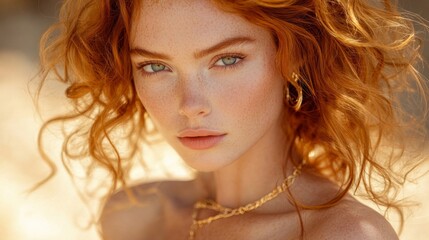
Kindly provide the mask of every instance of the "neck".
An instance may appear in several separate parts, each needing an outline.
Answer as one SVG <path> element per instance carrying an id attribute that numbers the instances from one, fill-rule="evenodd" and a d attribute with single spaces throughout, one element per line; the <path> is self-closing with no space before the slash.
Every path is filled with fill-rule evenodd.
<path id="1" fill-rule="evenodd" d="M 209 196 L 224 207 L 234 208 L 254 202 L 273 190 L 274 188 L 282 183 L 286 176 L 291 174 L 293 170 L 291 164 L 287 164 L 288 169 L 284 169 L 287 160 L 286 147 L 286 138 L 284 134 L 272 133 L 272 136 L 265 136 L 248 151 L 233 163 L 212 173 L 212 187 Z"/>

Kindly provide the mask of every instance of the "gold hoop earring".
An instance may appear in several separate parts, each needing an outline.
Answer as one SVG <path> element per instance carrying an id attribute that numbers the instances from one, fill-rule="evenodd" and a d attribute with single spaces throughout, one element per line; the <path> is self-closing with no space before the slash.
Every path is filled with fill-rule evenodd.
<path id="1" fill-rule="evenodd" d="M 288 83 L 285 88 L 285 95 L 286 99 L 285 100 L 286 104 L 292 108 L 297 112 L 300 110 L 303 101 L 303 97 L 302 88 L 299 83 L 299 79 L 298 75 L 294 72 L 292 74 L 292 81 L 288 81 Z M 294 90 L 290 89 L 290 88 L 289 84 L 293 86 Z M 293 92 L 295 93 L 291 93 L 291 91 Z M 293 97 L 290 95 L 294 95 Z"/>

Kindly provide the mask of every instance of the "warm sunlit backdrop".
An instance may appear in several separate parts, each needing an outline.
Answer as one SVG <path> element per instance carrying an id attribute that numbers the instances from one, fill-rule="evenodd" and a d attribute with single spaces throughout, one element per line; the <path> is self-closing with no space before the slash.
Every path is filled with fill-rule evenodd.
<path id="1" fill-rule="evenodd" d="M 49 83 L 40 101 L 44 114 L 40 117 L 36 112 L 30 92 L 34 92 L 34 84 L 29 81 L 37 72 L 38 62 L 37 57 L 40 34 L 46 29 L 49 24 L 55 21 L 59 5 L 56 0 L 0 0 L 0 240 L 100 240 L 94 226 L 87 228 L 91 212 L 79 197 L 69 177 L 61 164 L 58 150 L 61 145 L 60 138 L 55 137 L 56 129 L 52 129 L 52 133 L 47 142 L 50 155 L 54 157 L 58 167 L 57 174 L 51 180 L 36 191 L 29 194 L 27 190 L 39 180 L 47 176 L 50 170 L 38 154 L 36 144 L 37 132 L 42 120 L 64 109 L 66 105 L 63 96 L 64 85 L 56 83 Z M 429 231 L 429 175 L 408 186 L 405 191 L 405 195 L 415 196 L 416 200 L 422 203 L 421 207 L 416 207 L 413 213 L 408 215 L 402 239 L 425 240 Z M 171 169 L 176 169 L 173 174 L 183 179 L 188 175 L 169 148 L 164 154 L 156 156 L 165 159 L 164 163 Z M 404 1 L 405 7 L 423 14 L 429 12 L 429 1 L 413 0 Z M 143 170 L 136 168 L 133 176 L 140 177 Z M 155 172 L 152 177 L 162 177 L 162 171 Z"/>

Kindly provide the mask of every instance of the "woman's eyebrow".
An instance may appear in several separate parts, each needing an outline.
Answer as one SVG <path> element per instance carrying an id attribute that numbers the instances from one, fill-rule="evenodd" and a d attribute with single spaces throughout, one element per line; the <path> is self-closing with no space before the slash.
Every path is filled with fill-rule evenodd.
<path id="1" fill-rule="evenodd" d="M 194 53 L 194 57 L 197 59 L 231 46 L 246 43 L 254 42 L 256 40 L 252 38 L 244 36 L 240 36 L 238 37 L 234 37 L 225 39 L 218 43 L 206 49 L 201 50 Z M 172 58 L 166 54 L 150 51 L 140 47 L 135 47 L 130 50 L 130 54 L 133 55 L 138 55 L 146 57 L 153 58 L 169 60 Z"/>
<path id="2" fill-rule="evenodd" d="M 130 55 L 137 55 L 145 57 L 152 58 L 162 59 L 169 60 L 171 59 L 168 55 L 151 51 L 138 47 L 134 48 L 133 47 L 130 51 Z"/>
<path id="3" fill-rule="evenodd" d="M 234 45 L 253 42 L 256 40 L 254 39 L 249 37 L 241 36 L 239 37 L 234 37 L 225 39 L 222 41 L 218 43 L 213 46 L 195 53 L 194 52 L 194 56 L 196 59 L 201 58 L 212 53 L 228 47 Z"/>

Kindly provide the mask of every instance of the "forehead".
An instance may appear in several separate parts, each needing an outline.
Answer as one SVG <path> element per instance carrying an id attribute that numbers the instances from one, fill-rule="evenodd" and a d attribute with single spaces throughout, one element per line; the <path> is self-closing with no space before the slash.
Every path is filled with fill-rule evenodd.
<path id="1" fill-rule="evenodd" d="M 219 9 L 209 0 L 161 0 L 157 1 L 149 0 L 142 0 L 140 8 L 137 12 L 137 17 L 133 20 L 130 44 L 133 48 L 135 46 L 148 45 L 154 50 L 161 47 L 164 52 L 166 48 L 172 48 L 179 45 L 184 48 L 187 46 L 196 48 L 203 47 L 216 43 L 223 39 L 240 35 L 250 36 L 256 39 L 265 37 L 269 35 L 268 31 L 249 22 L 237 15 L 224 12 Z"/>

